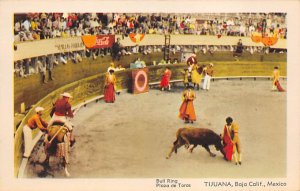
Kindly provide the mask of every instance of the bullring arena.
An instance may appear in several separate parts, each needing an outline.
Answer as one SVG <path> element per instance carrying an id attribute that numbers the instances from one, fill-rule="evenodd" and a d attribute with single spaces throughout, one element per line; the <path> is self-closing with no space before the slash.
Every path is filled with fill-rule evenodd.
<path id="1" fill-rule="evenodd" d="M 90 104 L 80 110 L 74 120 L 77 140 L 76 145 L 71 151 L 70 174 L 76 178 L 144 178 L 163 177 L 192 178 L 236 178 L 243 177 L 248 178 L 281 177 L 285 176 L 286 156 L 284 151 L 286 147 L 286 93 L 270 92 L 269 87 L 271 82 L 264 80 L 255 81 L 251 80 L 223 80 L 213 82 L 210 92 L 203 91 L 197 92 L 197 97 L 194 105 L 198 119 L 194 124 L 186 125 L 177 116 L 181 101 L 182 86 L 174 87 L 171 92 L 162 92 L 156 89 L 151 89 L 148 93 L 136 95 L 121 93 L 114 104 L 108 104 L 102 101 Z M 170 150 L 178 128 L 188 126 L 209 128 L 221 134 L 227 116 L 232 116 L 241 126 L 240 135 L 243 151 L 243 165 L 235 166 L 233 162 L 224 161 L 222 154 L 212 146 L 210 150 L 217 155 L 214 159 L 201 147 L 197 147 L 191 155 L 183 146 L 179 149 L 178 154 L 173 154 L 169 160 L 165 158 Z M 43 175 L 43 167 L 38 163 L 45 159 L 42 146 L 33 156 L 29 163 L 26 173 L 28 177 L 45 176 L 49 178 L 65 177 L 64 172 L 58 165 L 57 159 L 51 162 L 51 170 Z"/>
<path id="2" fill-rule="evenodd" d="M 286 33 L 280 35 L 275 39 L 270 39 L 266 42 L 259 42 L 247 31 L 243 34 L 229 30 L 220 34 L 214 30 L 204 33 L 189 28 L 167 35 L 163 33 L 150 34 L 149 30 L 140 35 L 138 30 L 133 30 L 126 36 L 117 32 L 113 35 L 101 34 L 90 36 L 100 39 L 105 38 L 114 40 L 106 47 L 96 47 L 88 40 L 87 44 L 84 36 L 56 37 L 26 42 L 15 42 L 14 108 L 15 112 L 15 176 L 29 178 L 63 178 L 65 175 L 59 159 L 51 157 L 50 168 L 46 168 L 41 164 L 45 157 L 42 133 L 37 129 L 32 132 L 34 145 L 30 158 L 22 158 L 24 147 L 22 128 L 33 114 L 36 106 L 45 107 L 43 118 L 50 120 L 49 114 L 53 103 L 63 92 L 69 92 L 73 97 L 71 101 L 72 106 L 79 109 L 73 120 L 76 142 L 70 153 L 69 171 L 74 178 L 150 178 L 161 177 L 194 178 L 281 178 L 286 176 L 286 147 L 287 105 L 286 92 L 271 91 L 272 85 L 272 73 L 275 66 L 279 66 L 281 73 L 280 83 L 285 90 L 287 86 L 286 75 L 287 62 L 286 57 Z M 230 115 L 240 126 L 240 136 L 242 147 L 242 166 L 224 160 L 222 154 L 211 145 L 210 149 L 217 157 L 210 157 L 206 150 L 199 146 L 191 154 L 183 146 L 169 159 L 165 159 L 176 139 L 175 134 L 180 127 L 198 127 L 209 128 L 218 134 L 222 133 L 225 120 Z M 193 124 L 186 124 L 177 116 L 182 101 L 183 83 L 183 72 L 187 67 L 186 60 L 194 51 L 200 65 L 214 63 L 214 74 L 210 90 L 196 90 L 196 99 L 194 103 L 197 119 Z M 111 62 L 124 66 L 124 70 L 116 72 L 118 94 L 115 103 L 105 103 L 103 99 L 104 79 Z M 151 87 L 146 92 L 135 94 L 134 71 L 147 69 L 147 80 L 142 81 Z M 166 66 L 170 67 L 172 87 L 171 91 L 161 91 L 158 86 Z M 240 17 L 248 16 L 258 22 L 262 18 L 273 18 L 272 22 L 276 23 L 274 18 L 284 18 L 285 14 L 259 14 L 253 15 L 245 14 Z M 197 22 L 200 28 L 217 15 L 200 15 L 194 16 L 201 19 Z M 113 56 L 112 45 L 119 38 L 122 45 L 119 58 Z M 243 42 L 244 52 L 235 57 L 236 45 L 239 39 Z M 132 67 L 137 60 L 142 60 L 145 68 Z M 234 15 L 220 15 L 220 19 L 232 19 Z M 26 17 L 36 18 L 43 15 L 28 14 Z M 16 21 L 25 15 L 15 15 Z M 37 46 L 44 47 L 32 51 Z M 40 92 L 32 91 L 38 87 Z M 41 63 L 41 71 L 37 64 Z M 52 15 L 55 19 L 58 15 Z"/>

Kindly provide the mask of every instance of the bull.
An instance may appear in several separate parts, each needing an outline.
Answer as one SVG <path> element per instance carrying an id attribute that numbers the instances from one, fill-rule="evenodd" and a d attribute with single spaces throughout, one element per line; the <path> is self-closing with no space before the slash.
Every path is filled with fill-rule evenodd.
<path id="1" fill-rule="evenodd" d="M 188 149 L 190 145 L 194 146 L 189 150 L 192 154 L 194 148 L 198 145 L 200 145 L 205 148 L 207 152 L 209 152 L 210 156 L 214 157 L 217 155 L 211 152 L 209 147 L 210 145 L 214 145 L 217 151 L 220 151 L 225 157 L 225 154 L 223 150 L 223 146 L 221 141 L 221 137 L 213 131 L 209 129 L 203 128 L 192 128 L 186 127 L 188 128 L 182 128 L 178 129 L 176 135 L 177 139 L 174 141 L 173 146 L 170 152 L 166 158 L 167 159 L 171 158 L 170 157 L 174 151 L 177 155 L 177 149 L 184 145 Z"/>

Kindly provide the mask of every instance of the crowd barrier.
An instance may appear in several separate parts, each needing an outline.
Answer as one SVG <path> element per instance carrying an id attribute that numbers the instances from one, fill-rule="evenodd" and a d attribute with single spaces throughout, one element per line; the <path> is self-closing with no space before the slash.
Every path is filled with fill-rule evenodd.
<path id="1" fill-rule="evenodd" d="M 67 38 L 59 38 L 40 40 L 25 42 L 15 43 L 14 61 L 51 54 L 84 50 L 85 48 L 81 37 L 71 37 Z M 170 45 L 236 45 L 239 39 L 242 39 L 243 45 L 246 46 L 265 46 L 261 43 L 256 43 L 252 41 L 250 37 L 230 36 L 221 36 L 219 39 L 217 36 L 201 35 L 170 35 Z M 124 37 L 124 38 L 120 35 L 115 35 L 115 38 L 120 38 L 122 46 L 135 46 L 137 45 L 142 46 L 155 45 L 160 46 L 165 44 L 165 35 L 150 34 L 146 34 L 143 39 L 143 40 L 137 43 L 133 42 L 129 37 Z M 286 39 L 278 39 L 278 42 L 270 47 L 275 48 L 286 49 Z"/>
<path id="2" fill-rule="evenodd" d="M 15 76 L 14 81 L 14 109 L 15 113 L 22 113 L 21 105 L 22 107 L 27 109 L 47 95 L 58 88 L 68 84 L 106 71 L 112 61 L 110 54 L 105 56 L 99 56 L 95 59 L 88 57 L 82 59 L 82 62 L 75 64 L 71 61 L 64 65 L 60 64 L 53 69 L 52 76 L 56 79 L 53 81 L 49 81 L 49 83 L 42 85 L 42 78 L 41 74 L 33 74 L 25 78 Z M 279 65 L 281 71 L 285 76 L 286 61 L 287 57 L 287 53 L 272 53 L 268 54 L 260 53 L 256 53 L 252 55 L 248 52 L 246 52 L 240 57 L 238 62 L 233 56 L 231 51 L 222 51 L 209 54 L 197 53 L 198 62 L 201 64 L 210 62 L 217 63 L 216 71 L 221 72 L 218 70 L 234 70 L 234 66 L 238 66 L 244 63 L 248 64 L 244 67 L 252 66 L 248 63 L 257 64 L 257 69 L 273 71 L 269 66 Z M 163 52 L 155 52 L 147 55 L 141 54 L 133 54 L 129 56 L 122 56 L 119 61 L 114 62 L 116 66 L 120 64 L 125 68 L 129 68 L 131 63 L 135 62 L 138 57 L 145 62 L 149 66 L 153 65 L 154 62 L 159 63 L 163 56 Z M 180 60 L 181 54 L 177 52 L 174 56 L 172 53 L 172 57 Z M 222 65 L 230 67 L 223 69 Z M 19 120 L 16 120 L 15 128 Z M 46 78 L 47 80 L 49 76 L 47 73 Z M 38 87 L 39 91 L 35 88 Z"/>
<path id="3" fill-rule="evenodd" d="M 73 97 L 71 104 L 79 106 L 88 102 L 89 101 L 99 99 L 103 95 L 105 74 L 98 74 L 72 83 L 64 86 L 52 92 L 39 101 L 34 105 L 44 107 L 45 109 L 43 117 L 47 120 L 50 120 L 49 114 L 53 103 L 62 92 L 69 92 Z M 235 63 L 233 68 L 233 63 L 215 63 L 214 67 L 216 71 L 215 74 L 215 78 L 228 78 L 228 76 L 238 78 L 243 77 L 270 76 L 274 66 L 273 65 L 257 64 L 251 63 Z M 22 129 L 28 120 L 35 112 L 33 106 L 22 120 L 15 133 L 14 142 L 14 154 L 15 176 L 19 175 L 18 174 L 22 159 L 23 149 L 23 138 Z M 127 70 L 116 72 L 117 84 L 117 90 L 119 91 L 127 89 L 130 85 L 132 68 Z M 149 66 L 149 81 L 150 85 L 159 81 L 167 65 Z M 177 64 L 175 65 L 168 65 L 172 71 L 172 78 L 173 82 L 180 82 L 183 77 L 182 71 L 188 66 L 185 64 Z M 33 133 L 33 137 L 39 136 L 42 134 L 37 134 L 38 130 L 34 130 Z M 282 68 L 286 68 L 285 63 L 277 63 Z M 286 71 L 281 74 L 285 75 Z"/>

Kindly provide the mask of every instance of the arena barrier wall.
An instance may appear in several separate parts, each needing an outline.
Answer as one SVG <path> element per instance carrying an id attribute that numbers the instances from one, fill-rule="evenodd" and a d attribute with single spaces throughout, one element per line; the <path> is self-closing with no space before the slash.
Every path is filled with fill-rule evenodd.
<path id="1" fill-rule="evenodd" d="M 34 105 L 44 107 L 45 109 L 43 116 L 46 120 L 50 120 L 49 114 L 51 110 L 53 102 L 58 98 L 61 93 L 68 92 L 73 96 L 71 103 L 73 106 L 83 104 L 89 100 L 97 98 L 99 96 L 103 95 L 105 74 L 103 73 L 86 78 L 66 85 L 50 93 Z M 234 63 L 229 62 L 227 63 L 221 62 L 223 63 L 214 63 L 215 77 L 217 78 L 229 76 L 233 77 L 246 76 L 270 76 L 274 66 L 273 64 L 259 63 Z M 23 119 L 15 133 L 14 142 L 14 154 L 15 176 L 17 176 L 22 159 L 23 149 L 23 137 L 22 130 L 27 121 L 35 112 L 33 107 Z M 130 87 L 131 75 L 131 68 L 126 70 L 116 72 L 117 84 L 117 92 Z M 164 72 L 166 65 L 160 65 L 156 66 L 149 66 L 149 83 L 154 83 L 160 81 L 163 72 Z M 183 69 L 187 68 L 187 64 L 177 64 L 175 65 L 168 65 L 172 71 L 172 80 L 181 80 L 183 77 Z M 286 75 L 286 63 L 276 63 L 282 70 L 282 76 Z M 33 137 L 38 136 L 38 130 L 33 131 Z"/>
<path id="2" fill-rule="evenodd" d="M 61 87 L 71 83 L 97 74 L 106 72 L 107 69 L 112 61 L 111 56 L 107 55 L 105 57 L 99 56 L 95 60 L 89 57 L 83 58 L 82 62 L 75 64 L 71 61 L 68 61 L 68 65 L 60 64 L 53 69 L 52 74 L 55 79 L 54 81 L 49 81 L 49 83 L 42 85 L 42 79 L 41 74 L 33 74 L 25 78 L 15 76 L 14 81 L 14 109 L 15 113 L 21 113 L 20 104 L 25 103 L 25 108 L 30 108 L 30 106 L 34 104 L 53 91 Z M 230 51 L 222 51 L 209 54 L 197 53 L 198 62 L 201 64 L 209 62 L 218 63 L 219 68 L 223 63 L 232 66 L 239 64 L 253 62 L 259 67 L 266 65 L 274 66 L 274 62 L 279 63 L 286 63 L 284 64 L 279 64 L 282 75 L 285 75 L 287 53 L 272 53 L 268 54 L 260 53 L 256 53 L 252 55 L 248 52 L 244 52 L 237 62 Z M 120 60 L 113 62 L 117 65 L 121 64 L 124 68 L 129 68 L 130 63 L 134 62 L 138 57 L 145 62 L 147 66 L 153 65 L 153 61 L 159 62 L 163 56 L 163 52 L 157 52 L 145 55 L 140 53 L 138 54 L 133 54 L 129 56 L 122 56 Z M 180 60 L 181 55 L 179 52 L 172 55 L 172 59 L 176 59 Z M 20 120 L 21 119 L 16 119 L 15 128 Z M 253 73 L 253 75 L 261 75 L 257 74 Z"/>
<path id="3" fill-rule="evenodd" d="M 70 37 L 68 38 L 61 38 L 49 39 L 26 42 L 15 43 L 14 60 L 15 61 L 23 59 L 41 56 L 49 54 L 59 53 L 66 52 L 84 50 L 85 47 L 80 37 Z M 252 41 L 250 37 L 228 36 L 223 36 L 219 38 L 217 36 L 201 35 L 171 35 L 170 42 L 171 45 L 236 45 L 239 39 L 242 39 L 243 45 L 246 46 L 265 46 L 261 43 L 256 43 Z M 143 40 L 138 43 L 138 45 L 142 46 L 149 45 L 164 45 L 165 39 L 165 35 L 146 34 Z M 122 46 L 136 46 L 137 44 L 131 41 L 129 37 L 122 38 L 122 35 L 115 35 L 115 38 L 120 38 Z M 278 39 L 277 43 L 270 47 L 275 48 L 286 49 L 286 39 Z"/>

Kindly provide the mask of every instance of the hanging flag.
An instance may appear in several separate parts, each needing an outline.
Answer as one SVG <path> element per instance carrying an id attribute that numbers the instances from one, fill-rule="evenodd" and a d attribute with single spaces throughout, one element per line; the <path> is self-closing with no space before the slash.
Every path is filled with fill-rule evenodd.
<path id="1" fill-rule="evenodd" d="M 258 43 L 262 41 L 262 36 L 260 36 L 252 35 L 251 38 L 252 41 L 256 43 Z"/>
<path id="2" fill-rule="evenodd" d="M 134 34 L 136 33 L 132 33 L 130 34 L 129 35 L 129 36 L 132 42 L 137 43 L 141 42 L 143 39 L 145 35 L 143 34 L 138 34 L 140 33 Z"/>
<path id="3" fill-rule="evenodd" d="M 263 37 L 262 39 L 262 43 L 266 46 L 272 46 L 277 43 L 278 39 L 277 37 Z"/>
<path id="4" fill-rule="evenodd" d="M 262 42 L 265 46 L 272 46 L 277 43 L 278 39 L 277 36 L 268 37 L 266 36 L 262 36 L 262 34 L 260 33 L 256 33 L 251 36 L 251 40 L 256 43 Z"/>

